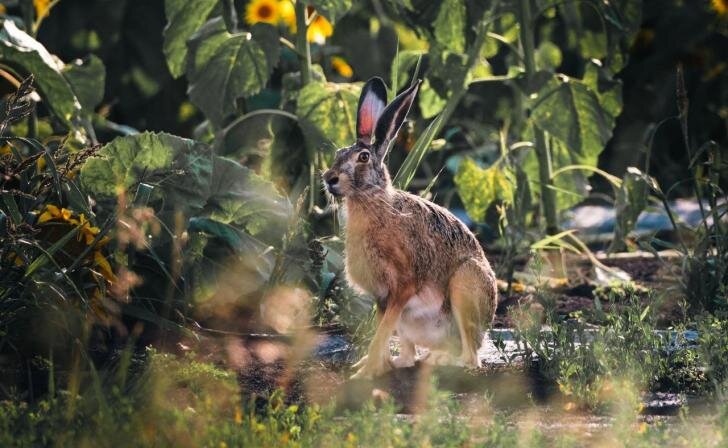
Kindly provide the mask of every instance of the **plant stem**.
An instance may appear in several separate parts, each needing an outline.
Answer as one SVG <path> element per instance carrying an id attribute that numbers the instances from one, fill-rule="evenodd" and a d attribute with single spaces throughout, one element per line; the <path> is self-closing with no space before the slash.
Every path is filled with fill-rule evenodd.
<path id="1" fill-rule="evenodd" d="M 301 81 L 302 87 L 308 84 L 311 80 L 311 62 L 310 47 L 307 38 L 307 30 L 308 26 L 306 18 L 306 4 L 302 1 L 298 1 L 295 5 L 296 24 L 297 28 L 296 39 L 296 48 L 299 60 L 301 77 Z"/>
<path id="2" fill-rule="evenodd" d="M 552 169 L 549 149 L 546 145 L 546 136 L 544 131 L 534 126 L 534 141 L 539 167 L 540 191 L 542 206 L 546 222 L 546 232 L 552 235 L 558 233 L 558 227 L 555 190 L 553 188 Z M 536 72 L 533 28 L 533 24 L 530 0 L 519 0 L 520 39 L 523 47 L 524 62 L 527 76 L 527 82 L 529 87 Z"/>

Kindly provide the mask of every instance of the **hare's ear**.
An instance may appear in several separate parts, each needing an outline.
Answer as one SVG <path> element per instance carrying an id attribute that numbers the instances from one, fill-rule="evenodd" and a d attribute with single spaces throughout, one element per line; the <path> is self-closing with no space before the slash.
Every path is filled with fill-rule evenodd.
<path id="1" fill-rule="evenodd" d="M 384 110 L 381 114 L 377 122 L 375 132 L 375 140 L 377 148 L 376 152 L 380 159 L 384 156 L 391 141 L 395 138 L 405 119 L 418 92 L 419 86 L 422 80 L 417 80 L 414 84 L 395 98 Z"/>
<path id="2" fill-rule="evenodd" d="M 358 106 L 357 119 L 357 140 L 369 145 L 371 142 L 375 126 L 380 115 L 385 108 L 387 95 L 386 87 L 382 79 L 378 77 L 372 77 L 364 86 L 361 93 Z"/>

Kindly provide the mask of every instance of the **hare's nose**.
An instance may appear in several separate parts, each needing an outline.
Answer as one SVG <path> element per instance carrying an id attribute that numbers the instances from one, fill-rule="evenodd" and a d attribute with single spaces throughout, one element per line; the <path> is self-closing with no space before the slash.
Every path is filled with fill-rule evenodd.
<path id="1" fill-rule="evenodd" d="M 331 186 L 335 185 L 339 182 L 339 177 L 333 172 L 329 171 L 324 174 L 324 179 L 327 184 Z"/>

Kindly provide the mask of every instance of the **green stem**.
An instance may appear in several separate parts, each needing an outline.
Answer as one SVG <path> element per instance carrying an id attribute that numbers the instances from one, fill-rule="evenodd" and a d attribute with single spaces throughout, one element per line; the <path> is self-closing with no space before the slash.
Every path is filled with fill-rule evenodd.
<path id="1" fill-rule="evenodd" d="M 552 235 L 558 233 L 558 227 L 555 190 L 553 189 L 552 168 L 549 149 L 546 145 L 546 137 L 545 132 L 533 126 L 535 146 L 539 167 L 539 174 L 541 189 L 541 200 L 546 223 L 546 232 Z M 524 62 L 529 86 L 536 72 L 533 27 L 533 25 L 530 0 L 519 0 L 520 39 L 523 47 Z"/>
<path id="2" fill-rule="evenodd" d="M 310 47 L 307 38 L 307 30 L 308 26 L 306 18 L 306 6 L 303 0 L 295 3 L 296 24 L 297 28 L 296 41 L 296 48 L 298 55 L 300 67 L 302 87 L 308 84 L 311 80 L 311 62 Z"/>

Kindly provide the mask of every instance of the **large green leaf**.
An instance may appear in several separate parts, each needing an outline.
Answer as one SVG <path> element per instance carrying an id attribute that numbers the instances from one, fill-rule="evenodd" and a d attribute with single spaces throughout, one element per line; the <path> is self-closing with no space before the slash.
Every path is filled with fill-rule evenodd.
<path id="1" fill-rule="evenodd" d="M 190 83 L 189 92 L 190 99 L 203 111 L 213 124 L 220 126 L 225 118 L 236 112 L 236 100 L 258 93 L 265 86 L 279 56 L 279 50 L 277 33 L 274 28 L 266 24 L 257 24 L 253 33 L 230 34 L 219 28 L 224 25 L 221 20 L 208 25 L 198 37 L 204 40 L 191 43 L 190 50 L 195 49 L 195 53 L 190 55 L 192 65 L 195 69 L 188 73 Z M 212 39 L 212 44 L 204 42 L 205 38 Z"/>
<path id="2" fill-rule="evenodd" d="M 556 192 L 556 205 L 558 210 L 565 210 L 577 204 L 585 198 L 589 192 L 588 178 L 591 172 L 576 169 L 572 169 L 560 173 L 553 180 L 554 187 Z M 583 154 L 569 150 L 565 145 L 555 138 L 551 138 L 549 148 L 553 172 L 568 166 L 581 165 L 596 167 L 598 159 L 599 152 Z M 527 174 L 532 183 L 531 186 L 534 192 L 540 192 L 539 175 L 539 166 L 535 151 L 530 151 L 525 158 L 523 164 L 523 169 Z"/>
<path id="3" fill-rule="evenodd" d="M 278 193 L 273 184 L 265 180 L 254 172 L 232 160 L 221 157 L 215 157 L 213 165 L 213 173 L 205 211 L 211 218 L 221 223 L 234 225 L 244 229 L 249 233 L 271 244 L 279 242 L 281 237 L 285 232 L 291 210 L 289 202 Z"/>
<path id="4" fill-rule="evenodd" d="M 495 165 L 485 169 L 478 166 L 476 162 L 469 158 L 465 158 L 459 165 L 454 181 L 461 199 L 469 216 L 476 222 L 482 222 L 489 206 L 496 200 L 511 200 L 513 195 L 512 185 L 501 168 Z"/>
<path id="5" fill-rule="evenodd" d="M 86 113 L 92 113 L 94 108 L 100 104 L 104 97 L 105 79 L 106 73 L 103 61 L 94 55 L 92 55 L 85 60 L 77 60 L 65 66 L 63 73 L 70 84 L 78 100 Z"/>
<path id="6" fill-rule="evenodd" d="M 12 20 L 3 20 L 0 29 L 0 60 L 4 63 L 34 75 L 35 82 L 41 93 L 46 105 L 53 115 L 70 127 L 72 119 L 79 113 L 81 106 L 68 82 L 62 73 L 63 63 L 49 53 L 43 45 L 18 28 Z"/>
<path id="7" fill-rule="evenodd" d="M 597 155 L 601 152 L 612 134 L 612 124 L 609 116 L 602 107 L 595 93 L 585 84 L 575 79 L 567 78 L 563 80 L 554 80 L 546 84 L 539 92 L 534 104 L 531 116 L 534 124 L 562 142 L 569 150 L 586 156 Z"/>
<path id="8" fill-rule="evenodd" d="M 218 2 L 218 0 L 165 0 L 165 9 L 167 20 L 167 25 L 164 30 L 164 44 L 163 49 L 170 72 L 175 79 L 184 73 L 187 56 L 187 41 L 205 22 L 209 14 Z"/>
<path id="9" fill-rule="evenodd" d="M 461 0 L 444 0 L 441 5 L 436 19 L 433 24 L 435 40 L 446 49 L 453 52 L 462 53 L 465 51 L 465 34 L 466 12 L 465 3 Z"/>
<path id="10" fill-rule="evenodd" d="M 90 192 L 98 195 L 110 197 L 118 194 L 119 190 L 128 191 L 141 182 L 154 185 L 153 200 L 163 199 L 169 209 L 180 208 L 184 210 L 201 209 L 205 205 L 209 190 L 212 172 L 212 151 L 208 146 L 201 143 L 168 134 L 147 132 L 136 135 L 119 137 L 102 147 L 97 158 L 89 159 L 81 169 L 81 183 Z"/>
<path id="11" fill-rule="evenodd" d="M 352 7 L 352 0 L 309 0 L 307 3 L 314 7 L 317 11 L 328 19 L 333 23 L 345 14 Z"/>
<path id="12" fill-rule="evenodd" d="M 322 145 L 332 145 L 337 148 L 352 144 L 356 138 L 355 128 L 357 103 L 361 89 L 359 84 L 326 82 L 324 83 L 312 83 L 300 90 L 297 103 L 297 113 L 305 136 L 309 144 L 315 147 Z"/>
<path id="13" fill-rule="evenodd" d="M 638 217 L 647 206 L 648 202 L 648 195 L 650 191 L 650 183 L 647 176 L 638 169 L 634 167 L 628 167 L 627 171 L 624 175 L 620 187 L 616 190 L 615 205 L 616 217 L 614 233 L 614 238 L 610 248 L 610 252 L 622 251 L 626 248 L 625 240 L 629 234 L 635 227 Z"/>
<path id="14" fill-rule="evenodd" d="M 438 93 L 432 88 L 428 79 L 426 79 L 421 86 L 419 96 L 419 104 L 421 113 L 423 118 L 428 119 L 433 117 L 440 113 L 443 110 L 447 103 L 447 99 L 440 97 Z"/>

